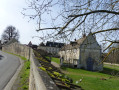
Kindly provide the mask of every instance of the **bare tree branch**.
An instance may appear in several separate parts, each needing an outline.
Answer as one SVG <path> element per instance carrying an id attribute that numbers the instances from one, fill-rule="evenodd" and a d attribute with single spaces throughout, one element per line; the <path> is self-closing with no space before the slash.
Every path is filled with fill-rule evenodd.
<path id="1" fill-rule="evenodd" d="M 77 17 L 75 17 L 73 18 L 66 23 L 61 29 L 58 33 L 59 34 L 61 34 L 66 27 Z"/>
<path id="2" fill-rule="evenodd" d="M 76 17 L 76 18 L 80 16 L 88 15 L 94 13 L 108 13 L 112 14 L 119 15 L 119 12 L 112 11 L 104 10 L 96 10 L 94 11 L 88 12 L 83 14 L 75 15 L 70 15 L 67 17 Z"/>
<path id="3" fill-rule="evenodd" d="M 112 41 L 111 43 L 107 48 L 103 50 L 103 52 L 109 48 L 113 43 Z"/>
<path id="4" fill-rule="evenodd" d="M 119 48 L 112 48 L 107 54 L 105 58 L 104 58 L 100 64 L 104 62 L 108 57 L 111 53 L 113 51 L 117 49 L 119 49 Z"/>
<path id="5" fill-rule="evenodd" d="M 115 41 L 109 40 L 103 40 L 106 41 L 113 43 L 119 43 L 119 41 L 113 40 Z"/>
<path id="6" fill-rule="evenodd" d="M 52 29 L 58 29 L 62 27 L 55 27 L 53 28 L 43 28 L 35 31 L 45 30 Z"/>
<path id="7" fill-rule="evenodd" d="M 112 29 L 102 30 L 98 31 L 91 34 L 95 34 L 103 32 L 112 31 L 119 30 L 119 28 L 110 28 Z"/>
<path id="8" fill-rule="evenodd" d="M 45 32 L 45 33 L 43 37 L 46 38 L 57 38 L 61 37 L 66 38 L 71 38 L 70 34 L 77 38 L 79 38 L 84 31 L 85 29 L 85 33 L 88 34 L 90 31 L 97 36 L 101 34 L 97 34 L 100 33 L 101 33 L 102 41 L 105 39 L 105 40 L 109 40 L 112 36 L 114 38 L 111 40 L 117 40 L 118 35 L 114 35 L 118 33 L 114 33 L 119 31 L 119 27 L 113 22 L 116 21 L 118 17 L 119 19 L 119 1 L 117 0 L 84 0 L 86 1 L 80 0 L 74 0 L 76 1 L 68 0 L 37 0 L 31 0 L 29 4 L 28 8 L 25 9 L 25 11 L 30 10 L 28 11 L 34 10 L 32 11 L 36 13 L 30 13 L 32 14 L 26 13 L 28 14 L 23 13 L 23 15 L 25 15 L 29 17 L 32 19 L 36 18 L 35 19 L 38 23 L 39 26 L 37 30 L 35 31 L 38 31 Z M 40 24 L 42 24 L 48 24 L 46 28 L 39 27 L 42 25 Z M 54 30 L 51 32 L 46 32 L 44 31 L 47 30 Z M 74 35 L 72 34 L 77 34 L 75 33 L 81 33 L 78 35 Z M 102 33 L 102 32 L 106 32 L 104 33 Z M 54 9 L 56 8 L 57 10 Z M 113 25 L 115 24 L 116 26 Z M 52 36 L 51 35 L 52 32 Z M 110 33 L 111 32 L 113 33 Z"/>

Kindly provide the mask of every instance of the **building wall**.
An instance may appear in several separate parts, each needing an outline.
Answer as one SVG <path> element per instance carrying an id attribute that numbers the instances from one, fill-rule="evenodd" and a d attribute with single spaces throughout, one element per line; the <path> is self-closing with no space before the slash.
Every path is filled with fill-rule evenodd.
<path id="1" fill-rule="evenodd" d="M 80 53 L 81 51 L 80 55 L 78 68 L 81 68 L 88 69 L 87 66 L 89 63 L 87 63 L 87 60 L 90 58 L 92 58 L 93 62 L 93 70 L 97 70 L 101 71 L 103 68 L 102 64 L 103 65 L 101 62 L 102 61 L 101 56 L 101 48 L 97 41 L 96 42 L 96 38 L 92 35 L 89 35 L 84 41 L 81 45 L 80 48 Z"/>
<path id="2" fill-rule="evenodd" d="M 58 54 L 58 53 L 60 49 L 61 48 L 51 47 L 46 47 L 47 52 L 50 53 L 54 54 Z"/>
<path id="3" fill-rule="evenodd" d="M 46 50 L 47 49 L 43 46 L 39 46 L 38 49 Z"/>
<path id="4" fill-rule="evenodd" d="M 74 60 L 78 60 L 77 63 L 77 68 L 80 68 L 89 69 L 88 66 L 90 66 L 90 60 L 88 64 L 88 61 L 90 57 L 91 59 L 93 64 L 92 65 L 92 70 L 96 70 L 100 71 L 103 70 L 103 63 L 100 62 L 102 62 L 101 55 L 101 48 L 99 44 L 97 42 L 95 37 L 91 34 L 92 35 L 87 36 L 87 37 L 79 47 L 80 48 L 67 50 L 61 51 L 60 52 L 60 56 L 63 57 L 65 63 L 72 63 L 70 64 L 74 63 Z"/>
<path id="5" fill-rule="evenodd" d="M 80 47 L 81 48 L 94 49 L 101 49 L 101 47 L 98 43 L 95 37 L 96 36 L 90 35 L 88 36 L 87 37 L 83 42 Z"/>
<path id="6" fill-rule="evenodd" d="M 38 49 L 41 49 L 48 52 L 49 53 L 53 54 L 58 55 L 58 53 L 60 49 L 61 48 L 53 47 L 49 47 L 43 46 L 39 46 Z"/>
<path id="7" fill-rule="evenodd" d="M 61 58 L 62 57 L 64 59 L 64 63 L 68 63 L 73 64 L 75 59 L 75 62 L 77 60 L 78 61 L 79 59 L 79 51 L 80 53 L 79 48 L 75 48 L 77 49 L 64 50 L 59 52 Z M 76 65 L 77 63 L 77 62 L 75 63 Z"/>
<path id="8" fill-rule="evenodd" d="M 96 49 L 98 50 L 94 49 L 81 49 L 80 60 L 79 65 L 78 63 L 78 68 L 82 68 L 87 69 L 87 63 L 88 65 L 87 61 L 90 56 L 92 58 L 94 63 L 93 66 L 93 70 L 97 70 L 101 71 L 103 68 L 101 61 L 101 50 Z"/>

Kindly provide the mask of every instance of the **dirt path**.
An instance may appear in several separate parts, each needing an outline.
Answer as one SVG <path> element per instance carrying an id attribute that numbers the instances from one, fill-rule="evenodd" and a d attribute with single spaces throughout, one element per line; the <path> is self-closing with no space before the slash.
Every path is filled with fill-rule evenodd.
<path id="1" fill-rule="evenodd" d="M 51 62 L 51 64 L 58 68 L 60 68 L 60 65 L 55 62 Z"/>
<path id="2" fill-rule="evenodd" d="M 119 66 L 119 64 L 109 63 L 104 62 L 104 64 L 113 65 Z"/>

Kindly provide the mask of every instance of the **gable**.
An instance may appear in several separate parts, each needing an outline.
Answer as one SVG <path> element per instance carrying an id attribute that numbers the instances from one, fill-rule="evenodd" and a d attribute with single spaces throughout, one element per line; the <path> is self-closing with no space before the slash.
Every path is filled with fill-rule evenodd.
<path id="1" fill-rule="evenodd" d="M 89 34 L 83 42 L 80 47 L 80 48 L 93 49 L 101 49 L 101 48 L 97 41 L 95 36 L 91 33 L 89 33 Z"/>

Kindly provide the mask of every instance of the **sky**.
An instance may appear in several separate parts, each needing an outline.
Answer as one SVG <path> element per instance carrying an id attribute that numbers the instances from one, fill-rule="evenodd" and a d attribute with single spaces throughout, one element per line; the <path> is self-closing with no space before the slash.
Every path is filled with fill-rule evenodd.
<path id="1" fill-rule="evenodd" d="M 6 28 L 7 26 L 11 25 L 16 27 L 19 31 L 20 35 L 20 40 L 19 38 L 20 43 L 24 44 L 28 44 L 30 41 L 34 44 L 38 44 L 37 45 L 41 43 L 42 41 L 38 39 L 40 38 L 31 38 L 34 36 L 41 36 L 42 33 L 40 33 L 36 32 L 37 26 L 35 19 L 34 21 L 32 20 L 29 22 L 28 23 L 29 19 L 28 17 L 24 17 L 21 13 L 23 10 L 23 8 L 28 7 L 27 2 L 26 4 L 26 0 L 0 0 L 0 38 L 1 40 L 1 36 L 3 32 Z M 46 27 L 46 25 L 43 26 L 42 24 L 42 27 Z M 56 9 L 55 9 L 56 11 L 58 10 Z M 45 20 L 48 21 L 48 20 L 49 19 Z M 32 13 L 34 12 L 29 12 Z M 45 15 L 44 17 L 46 17 Z"/>
<path id="2" fill-rule="evenodd" d="M 28 17 L 24 17 L 21 13 L 23 10 L 23 8 L 27 7 L 27 2 L 26 4 L 25 0 L 0 0 L 0 38 L 1 40 L 1 36 L 3 32 L 6 28 L 6 27 L 10 25 L 14 26 L 18 29 L 20 34 L 20 38 L 19 41 L 23 44 L 28 44 L 30 40 L 33 44 L 38 44 L 36 45 L 40 44 L 41 41 L 37 38 L 31 38 L 34 36 L 40 36 L 40 33 L 36 32 L 37 25 L 35 21 L 30 21 L 30 23 Z"/>

